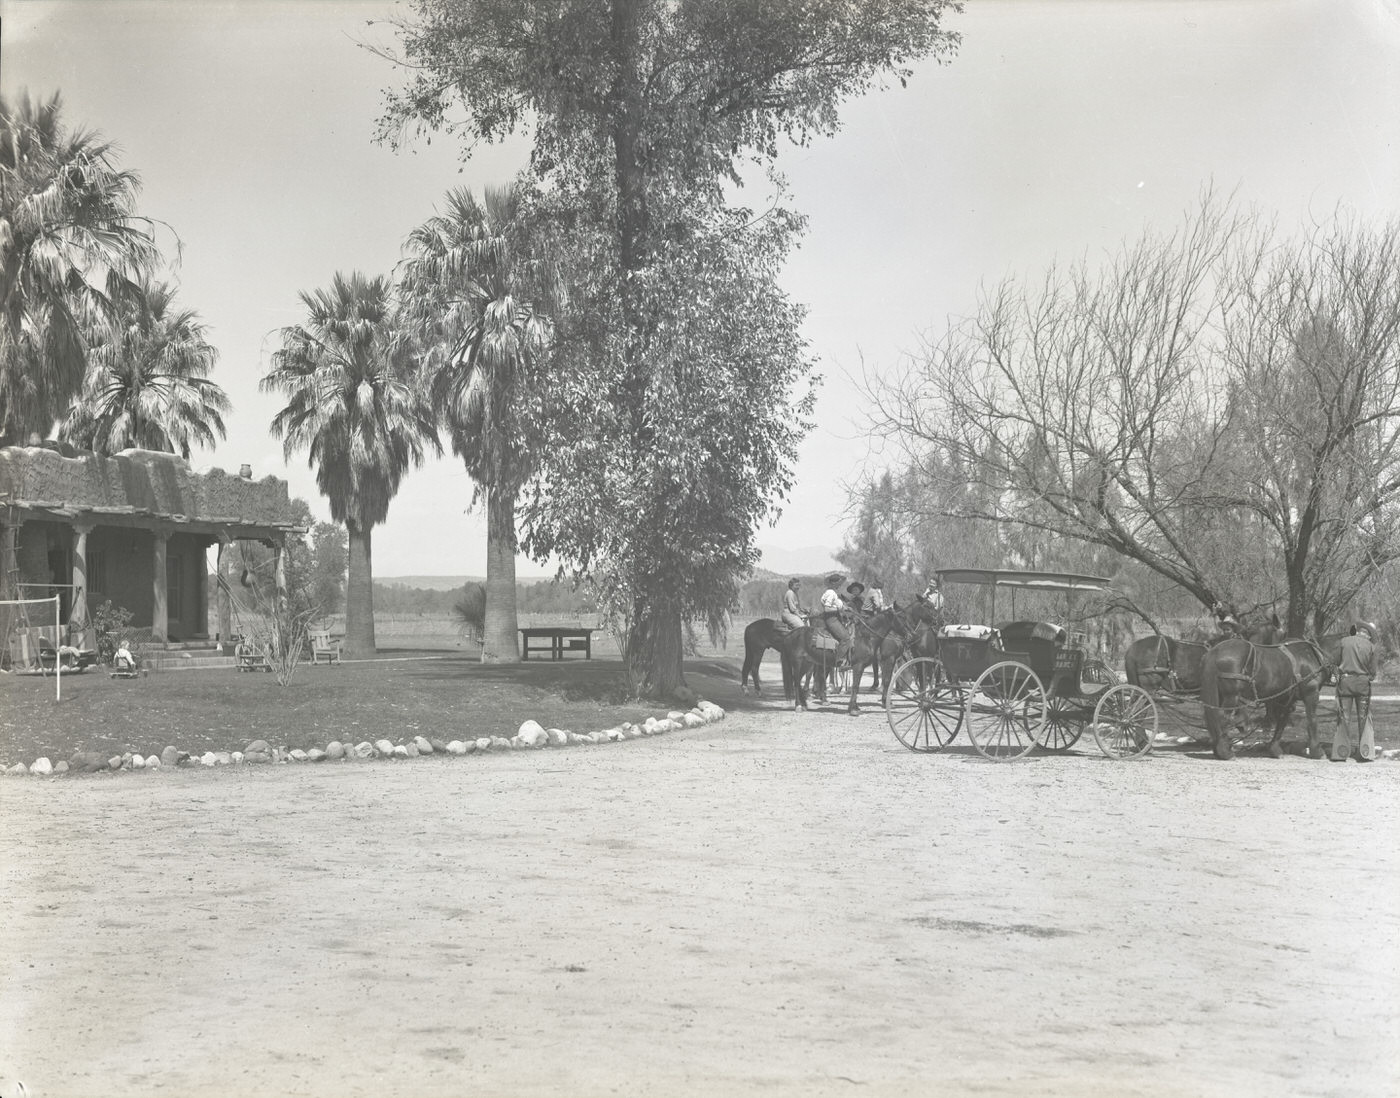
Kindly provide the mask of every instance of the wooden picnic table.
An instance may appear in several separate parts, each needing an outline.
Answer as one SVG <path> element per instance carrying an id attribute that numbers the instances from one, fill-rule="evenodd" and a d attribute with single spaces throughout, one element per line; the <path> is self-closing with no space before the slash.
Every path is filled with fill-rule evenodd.
<path id="1" fill-rule="evenodd" d="M 581 651 L 586 659 L 591 659 L 591 634 L 596 630 L 584 627 L 531 627 L 520 629 L 522 640 L 522 661 L 529 659 L 532 652 L 538 654 L 548 652 L 550 660 L 562 660 L 566 651 Z M 531 646 L 531 639 L 547 641 L 544 645 Z"/>

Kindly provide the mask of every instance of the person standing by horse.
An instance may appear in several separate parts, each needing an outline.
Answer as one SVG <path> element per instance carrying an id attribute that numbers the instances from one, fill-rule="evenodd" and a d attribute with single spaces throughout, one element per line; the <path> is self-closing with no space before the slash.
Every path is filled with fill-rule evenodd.
<path id="1" fill-rule="evenodd" d="M 1331 756 L 1331 761 L 1344 761 L 1352 755 L 1354 746 L 1359 750 L 1369 713 L 1372 684 L 1376 676 L 1375 627 L 1366 621 L 1352 625 L 1349 635 L 1341 640 L 1336 692 L 1338 719 Z"/>
<path id="2" fill-rule="evenodd" d="M 790 629 L 802 628 L 806 623 L 806 612 L 800 604 L 798 591 L 801 585 L 799 578 L 791 578 L 783 595 L 783 603 L 780 615 L 780 621 Z"/>
<path id="3" fill-rule="evenodd" d="M 827 588 L 822 593 L 819 604 L 820 615 L 824 628 L 837 642 L 835 661 L 838 665 L 847 660 L 850 652 L 850 635 L 840 616 L 846 608 L 846 602 L 838 589 L 844 577 L 841 573 L 832 573 L 827 578 Z"/>

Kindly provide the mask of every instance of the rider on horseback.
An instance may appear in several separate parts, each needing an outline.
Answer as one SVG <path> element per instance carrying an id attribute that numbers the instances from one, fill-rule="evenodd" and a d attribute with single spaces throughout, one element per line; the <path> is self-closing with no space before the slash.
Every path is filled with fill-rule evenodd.
<path id="1" fill-rule="evenodd" d="M 781 622 L 790 629 L 802 628 L 806 623 L 806 611 L 802 608 L 799 601 L 798 590 L 801 584 L 799 578 L 791 578 L 783 596 L 783 602 L 780 618 Z"/>
<path id="2" fill-rule="evenodd" d="M 822 624 L 826 631 L 836 640 L 838 645 L 835 659 L 837 664 L 845 663 L 849 658 L 850 650 L 850 636 L 841 617 L 846 604 L 838 589 L 844 577 L 841 573 L 832 573 L 827 578 L 827 588 L 821 596 L 819 605 Z"/>

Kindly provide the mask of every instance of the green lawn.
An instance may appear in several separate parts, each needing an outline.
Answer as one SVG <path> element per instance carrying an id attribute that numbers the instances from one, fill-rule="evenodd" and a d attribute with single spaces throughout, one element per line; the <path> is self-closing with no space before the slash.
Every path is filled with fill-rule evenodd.
<path id="1" fill-rule="evenodd" d="M 533 661 L 514 665 L 484 665 L 457 652 L 401 651 L 371 662 L 299 667 L 290 684 L 283 688 L 272 674 L 241 674 L 229 669 L 167 671 L 132 680 L 111 679 L 102 667 L 64 677 L 62 702 L 55 703 L 53 678 L 18 675 L 0 675 L 0 764 L 31 763 L 40 756 L 65 761 L 76 751 L 159 753 L 168 744 L 197 755 L 207 750 L 240 750 L 257 737 L 291 748 L 387 738 L 398 744 L 415 735 L 444 740 L 513 735 L 526 718 L 577 732 L 595 731 L 664 711 L 665 706 L 628 704 L 621 694 L 620 663 L 614 660 Z"/>

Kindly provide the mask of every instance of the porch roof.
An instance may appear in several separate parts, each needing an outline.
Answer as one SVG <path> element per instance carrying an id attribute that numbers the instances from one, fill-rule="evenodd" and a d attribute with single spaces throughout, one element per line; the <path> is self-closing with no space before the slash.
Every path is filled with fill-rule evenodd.
<path id="1" fill-rule="evenodd" d="M 178 455 L 144 450 L 127 450 L 109 457 L 80 451 L 68 456 L 46 446 L 0 448 L 0 505 L 18 510 L 22 518 L 74 523 L 88 520 L 97 524 L 151 529 L 165 527 L 217 537 L 269 538 L 305 531 L 291 507 L 286 481 L 269 476 L 257 481 L 215 469 L 198 474 Z"/>

